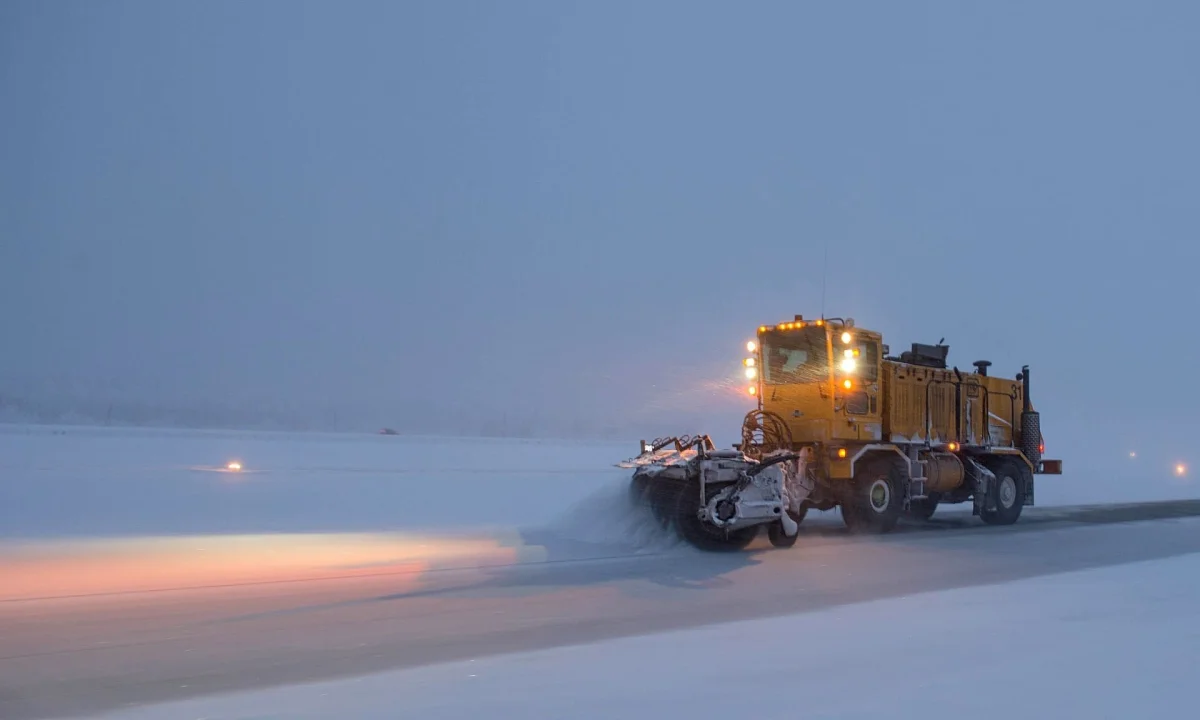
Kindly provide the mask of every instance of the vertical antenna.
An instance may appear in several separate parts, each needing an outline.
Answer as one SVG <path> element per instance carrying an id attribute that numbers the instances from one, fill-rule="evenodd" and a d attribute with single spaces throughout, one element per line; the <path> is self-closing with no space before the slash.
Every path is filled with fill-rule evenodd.
<path id="1" fill-rule="evenodd" d="M 821 307 L 821 318 L 825 319 L 825 300 L 826 296 L 827 274 L 828 248 L 828 242 L 826 238 L 825 244 L 823 265 L 822 284 Z"/>

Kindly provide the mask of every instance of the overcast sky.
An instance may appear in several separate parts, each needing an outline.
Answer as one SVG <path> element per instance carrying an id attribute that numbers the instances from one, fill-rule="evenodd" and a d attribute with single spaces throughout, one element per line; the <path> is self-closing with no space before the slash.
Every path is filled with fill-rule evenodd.
<path id="1" fill-rule="evenodd" d="M 473 423 L 508 413 L 562 431 L 574 420 L 693 433 L 695 421 L 736 422 L 749 406 L 738 377 L 742 347 L 757 325 L 824 311 L 882 331 L 894 349 L 945 337 L 960 367 L 985 357 L 1005 376 L 1029 363 L 1050 443 L 1109 442 L 1113 435 L 1195 437 L 1197 262 L 1200 258 L 1200 6 L 1189 2 L 585 2 L 6 1 L 0 9 L 0 382 L 32 387 L 48 378 L 178 405 L 224 398 L 410 425 L 434 411 Z"/>

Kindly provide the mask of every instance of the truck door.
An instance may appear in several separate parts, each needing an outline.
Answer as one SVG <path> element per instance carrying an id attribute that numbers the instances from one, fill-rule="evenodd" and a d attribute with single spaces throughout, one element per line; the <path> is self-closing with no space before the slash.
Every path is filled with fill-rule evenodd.
<path id="1" fill-rule="evenodd" d="M 879 342 L 871 337 L 854 337 L 850 343 L 837 343 L 839 359 L 847 367 L 852 367 L 854 371 L 843 373 L 852 380 L 852 388 L 844 393 L 844 412 L 847 419 L 855 428 L 854 436 L 859 440 L 873 442 L 882 440 L 882 403 Z"/>

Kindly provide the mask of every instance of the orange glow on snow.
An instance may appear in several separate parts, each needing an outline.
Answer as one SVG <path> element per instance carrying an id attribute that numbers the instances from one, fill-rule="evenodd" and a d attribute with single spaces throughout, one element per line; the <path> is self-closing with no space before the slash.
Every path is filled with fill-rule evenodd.
<path id="1" fill-rule="evenodd" d="M 119 593 L 193 589 L 389 575 L 395 577 L 395 586 L 400 593 L 417 589 L 426 581 L 428 572 L 440 568 L 515 564 L 531 549 L 502 544 L 498 539 L 486 537 L 443 537 L 396 534 L 307 534 L 132 537 L 122 539 L 46 541 L 23 543 L 0 551 L 0 601 L 28 598 L 67 597 Z"/>

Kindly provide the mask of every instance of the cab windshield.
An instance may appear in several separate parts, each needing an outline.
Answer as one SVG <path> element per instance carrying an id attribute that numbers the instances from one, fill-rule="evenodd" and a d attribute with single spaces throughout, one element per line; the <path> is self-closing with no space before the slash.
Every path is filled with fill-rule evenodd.
<path id="1" fill-rule="evenodd" d="M 826 343 L 825 327 L 808 326 L 800 329 L 768 331 L 761 336 L 763 381 L 769 385 L 824 382 L 829 380 L 830 366 Z M 852 332 L 851 342 L 845 343 L 835 334 L 833 345 L 839 379 L 845 377 L 870 382 L 877 380 L 879 347 L 877 341 L 856 336 Z M 847 361 L 847 355 L 854 360 Z"/>
<path id="2" fill-rule="evenodd" d="M 820 326 L 811 326 L 792 330 L 771 330 L 762 334 L 761 341 L 763 369 L 763 382 L 770 384 L 812 383 L 829 380 L 829 367 L 825 329 Z"/>

